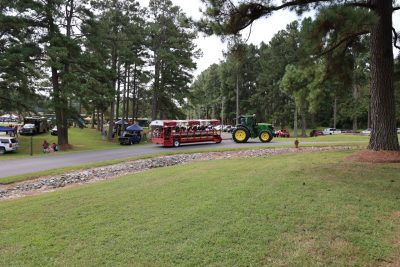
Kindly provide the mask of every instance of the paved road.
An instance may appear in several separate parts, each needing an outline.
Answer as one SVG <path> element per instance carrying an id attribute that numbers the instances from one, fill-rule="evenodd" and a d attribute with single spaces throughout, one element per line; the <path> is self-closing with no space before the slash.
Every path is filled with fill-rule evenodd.
<path id="1" fill-rule="evenodd" d="M 5 160 L 0 160 L 0 179 L 6 177 L 53 169 L 65 167 L 105 161 L 116 159 L 133 158 L 131 157 L 146 155 L 163 152 L 181 151 L 197 149 L 224 148 L 233 148 L 243 146 L 247 147 L 252 146 L 258 147 L 259 146 L 270 147 L 288 144 L 292 144 L 293 141 L 289 141 L 276 139 L 269 143 L 262 143 L 256 140 L 245 144 L 237 144 L 230 140 L 225 140 L 219 144 L 205 143 L 189 145 L 183 145 L 177 148 L 166 148 L 154 145 L 136 146 L 127 146 L 110 150 L 93 151 L 85 152 L 60 154 L 54 153 L 44 156 L 40 156 L 28 158 Z M 335 143 L 337 142 L 302 142 L 302 144 L 312 144 Z"/>

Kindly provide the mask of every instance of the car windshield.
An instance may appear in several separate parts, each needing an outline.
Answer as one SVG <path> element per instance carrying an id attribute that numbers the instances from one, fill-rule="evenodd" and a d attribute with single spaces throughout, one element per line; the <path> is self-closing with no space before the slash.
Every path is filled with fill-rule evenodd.
<path id="1" fill-rule="evenodd" d="M 34 124 L 26 124 L 22 127 L 25 128 L 34 128 Z"/>

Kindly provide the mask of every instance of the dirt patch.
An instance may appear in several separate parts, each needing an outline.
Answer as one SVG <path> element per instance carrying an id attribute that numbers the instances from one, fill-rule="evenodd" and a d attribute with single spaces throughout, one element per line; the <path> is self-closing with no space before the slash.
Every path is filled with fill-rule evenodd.
<path id="1" fill-rule="evenodd" d="M 356 152 L 354 154 L 346 158 L 346 160 L 356 162 L 378 163 L 400 163 L 400 151 L 379 151 L 364 150 Z"/>
<path id="2" fill-rule="evenodd" d="M 60 145 L 60 150 L 64 151 L 73 149 L 73 145 L 69 144 L 65 144 L 67 145 Z"/>

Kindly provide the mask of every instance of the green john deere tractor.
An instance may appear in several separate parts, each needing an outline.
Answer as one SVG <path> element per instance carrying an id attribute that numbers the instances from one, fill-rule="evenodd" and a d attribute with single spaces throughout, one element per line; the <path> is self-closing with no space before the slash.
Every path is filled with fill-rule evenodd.
<path id="1" fill-rule="evenodd" d="M 239 123 L 236 127 L 232 134 L 233 140 L 237 143 L 246 143 L 249 138 L 259 138 L 261 142 L 270 142 L 273 137 L 273 127 L 271 124 L 263 123 L 257 123 L 255 115 L 245 115 L 239 117 Z"/>

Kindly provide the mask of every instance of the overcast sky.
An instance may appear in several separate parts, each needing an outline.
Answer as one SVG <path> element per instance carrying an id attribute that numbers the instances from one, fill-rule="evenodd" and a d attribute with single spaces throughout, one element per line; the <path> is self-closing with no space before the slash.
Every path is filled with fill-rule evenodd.
<path id="1" fill-rule="evenodd" d="M 280 30 L 285 29 L 286 25 L 295 20 L 300 18 L 293 12 L 284 10 L 276 12 L 271 16 L 266 19 L 260 19 L 253 23 L 252 30 L 248 42 L 253 44 L 258 45 L 263 41 L 267 44 L 273 36 Z M 204 36 L 201 32 L 196 41 L 197 46 L 202 50 L 204 56 L 197 60 L 196 59 L 197 66 L 197 70 L 194 72 L 196 76 L 213 63 L 218 63 L 222 58 L 222 51 L 226 49 L 226 44 L 222 43 L 219 37 L 213 36 Z M 172 0 L 173 4 L 181 7 L 186 14 L 196 20 L 200 19 L 202 13 L 198 10 L 203 7 L 203 5 L 200 0 Z M 400 16 L 393 17 L 394 25 L 397 26 L 400 24 Z M 148 6 L 149 0 L 139 0 L 140 6 Z M 248 30 L 241 33 L 246 39 L 248 35 Z M 397 54 L 398 50 L 394 49 L 394 53 Z M 397 30 L 400 30 L 400 27 L 396 27 Z"/>

